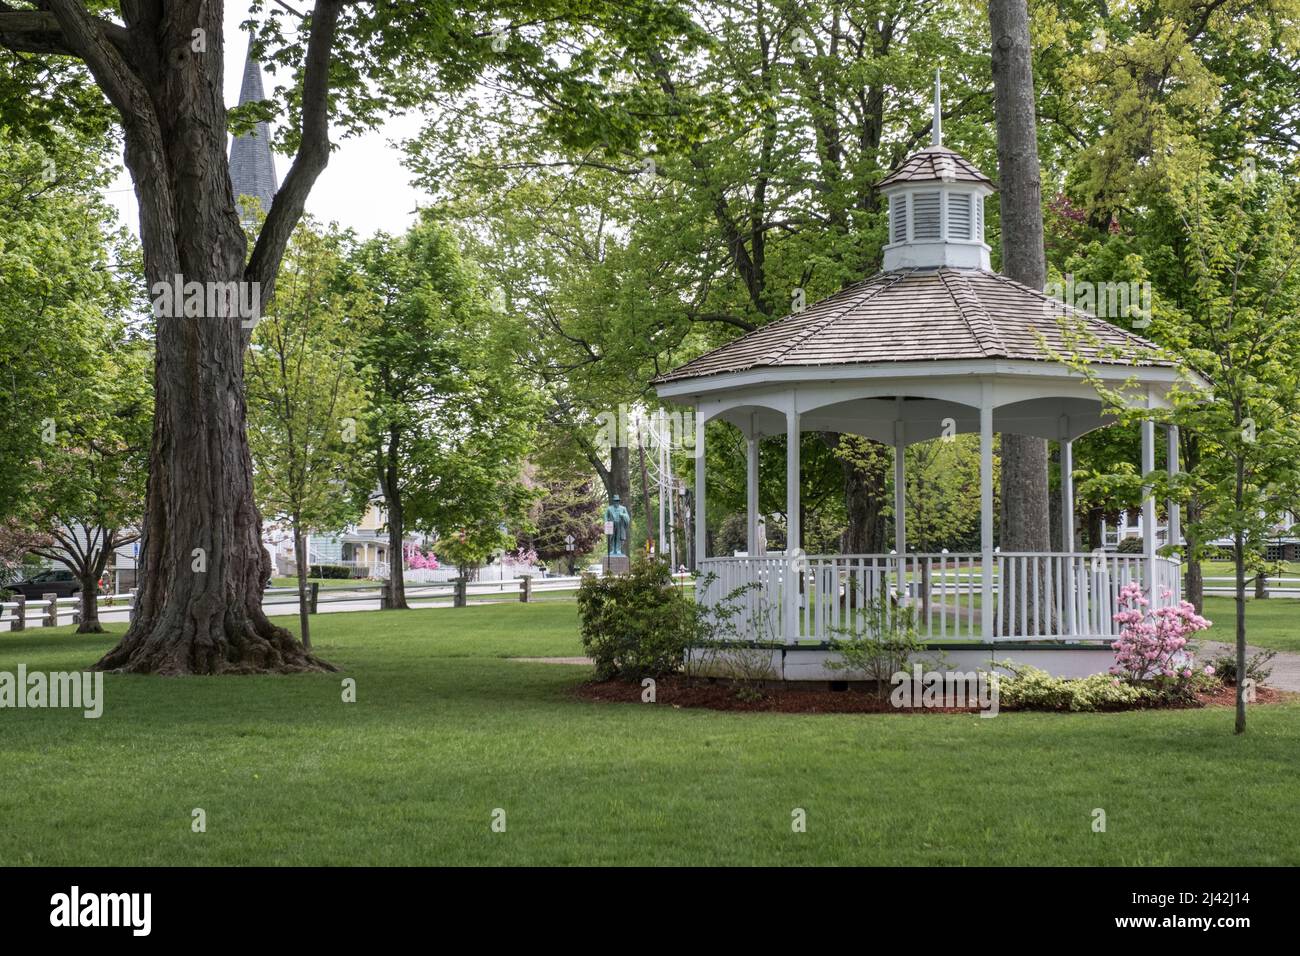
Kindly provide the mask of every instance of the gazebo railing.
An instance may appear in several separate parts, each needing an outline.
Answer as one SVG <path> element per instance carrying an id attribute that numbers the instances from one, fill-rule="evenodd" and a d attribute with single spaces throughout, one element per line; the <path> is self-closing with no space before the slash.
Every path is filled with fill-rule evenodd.
<path id="1" fill-rule="evenodd" d="M 996 553 L 993 558 L 990 588 L 992 611 L 987 634 L 984 622 L 984 567 L 979 553 L 940 554 L 729 557 L 705 559 L 697 598 L 711 606 L 727 603 L 734 611 L 729 617 L 738 638 L 791 643 L 858 636 L 910 613 L 920 638 L 930 641 L 1112 640 L 1120 630 L 1113 620 L 1122 587 L 1133 581 L 1143 584 L 1155 607 L 1177 602 L 1180 592 L 1180 564 L 1166 558 L 1096 553 Z"/>

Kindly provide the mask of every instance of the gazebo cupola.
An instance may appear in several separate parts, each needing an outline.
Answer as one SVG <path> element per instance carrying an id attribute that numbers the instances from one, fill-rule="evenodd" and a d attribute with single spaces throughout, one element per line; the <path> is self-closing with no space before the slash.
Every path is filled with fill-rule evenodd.
<path id="1" fill-rule="evenodd" d="M 887 271 L 912 268 L 990 269 L 989 247 L 984 241 L 984 199 L 995 191 L 991 180 L 965 158 L 943 146 L 939 75 L 936 71 L 932 144 L 911 156 L 877 185 L 889 213 L 889 239 L 883 249 L 883 270 Z"/>

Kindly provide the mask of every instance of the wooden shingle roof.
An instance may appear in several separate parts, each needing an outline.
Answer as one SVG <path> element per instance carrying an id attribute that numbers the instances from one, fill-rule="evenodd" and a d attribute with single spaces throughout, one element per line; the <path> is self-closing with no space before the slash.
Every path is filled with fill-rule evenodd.
<path id="1" fill-rule="evenodd" d="M 1173 365 L 1156 355 L 1151 342 L 998 274 L 981 270 L 943 268 L 882 272 L 788 316 L 738 338 L 654 379 L 656 383 L 762 368 L 982 359 L 1049 361 L 1038 337 L 1051 349 L 1106 364 Z M 1068 344 L 1061 325 L 1083 325 L 1080 340 Z"/>
<path id="2" fill-rule="evenodd" d="M 893 185 L 917 182 L 962 182 L 981 183 L 993 188 L 993 182 L 981 171 L 958 153 L 941 145 L 932 145 L 913 154 L 877 184 L 877 188 Z"/>

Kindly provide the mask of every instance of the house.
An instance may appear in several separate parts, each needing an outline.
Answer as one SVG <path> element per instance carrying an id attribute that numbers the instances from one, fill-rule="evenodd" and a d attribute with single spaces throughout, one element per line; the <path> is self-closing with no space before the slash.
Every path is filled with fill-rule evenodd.
<path id="1" fill-rule="evenodd" d="M 385 510 L 377 503 L 372 501 L 359 521 L 335 532 L 307 534 L 308 565 L 334 565 L 348 567 L 355 578 L 387 578 L 389 571 L 389 542 Z M 288 529 L 277 526 L 264 530 L 263 541 L 271 556 L 274 572 L 277 576 L 293 576 L 296 572 L 292 535 Z M 428 536 L 408 533 L 404 538 L 404 548 L 427 548 Z"/>

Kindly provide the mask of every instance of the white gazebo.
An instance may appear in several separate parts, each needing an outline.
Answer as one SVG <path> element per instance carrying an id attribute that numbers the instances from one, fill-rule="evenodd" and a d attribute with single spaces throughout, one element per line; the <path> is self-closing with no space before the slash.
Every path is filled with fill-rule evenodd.
<path id="1" fill-rule="evenodd" d="M 879 184 L 891 221 L 881 272 L 801 311 L 762 327 L 655 379 L 660 398 L 695 408 L 695 545 L 698 570 L 712 582 L 698 590 L 698 600 L 715 603 L 743 588 L 739 621 L 750 639 L 785 648 L 774 665 L 787 677 L 828 677 L 820 667 L 829 639 L 865 628 L 867 602 L 913 607 L 920 636 L 949 652 L 965 651 L 983 660 L 1015 655 L 1060 673 L 1093 673 L 1108 666 L 1118 591 L 1128 581 L 1141 581 L 1155 605 L 1176 601 L 1181 589 L 1179 561 L 1157 555 L 1155 502 L 1149 493 L 1143 502 L 1143 553 L 1079 552 L 1074 537 L 1071 442 L 1108 422 L 1098 392 L 1079 371 L 1051 357 L 1049 350 L 1086 359 L 1092 373 L 1139 408 L 1163 408 L 1182 373 L 1142 338 L 991 271 L 983 230 L 983 200 L 995 191 L 989 178 L 941 142 L 937 105 L 933 144 L 910 157 Z M 895 450 L 895 541 L 890 554 L 805 555 L 800 548 L 800 436 L 803 431 L 847 432 L 892 445 Z M 904 448 L 912 443 L 966 433 L 979 434 L 981 455 L 981 550 L 968 554 L 909 552 L 904 507 Z M 1046 554 L 994 551 L 994 433 L 1030 435 L 1061 443 L 1063 516 L 1059 549 Z M 731 423 L 747 438 L 748 553 L 743 556 L 707 556 L 705 425 L 715 419 Z M 786 436 L 787 552 L 757 555 L 759 440 L 776 434 Z M 1142 473 L 1155 469 L 1155 425 L 1149 420 L 1142 425 Z M 1168 542 L 1179 542 L 1177 505 L 1168 504 Z M 1177 431 L 1168 430 L 1169 468 L 1177 468 Z"/>

